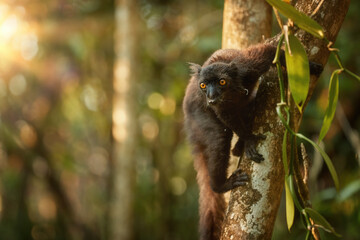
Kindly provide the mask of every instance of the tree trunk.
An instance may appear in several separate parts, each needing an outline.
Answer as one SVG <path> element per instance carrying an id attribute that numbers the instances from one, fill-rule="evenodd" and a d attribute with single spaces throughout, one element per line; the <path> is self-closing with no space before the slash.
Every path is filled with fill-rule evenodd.
<path id="1" fill-rule="evenodd" d="M 223 25 L 222 48 L 227 48 L 242 49 L 254 44 L 262 42 L 262 40 L 270 37 L 271 33 L 272 14 L 270 6 L 263 0 L 254 0 L 250 1 L 238 0 L 225 0 L 224 6 Z"/>
<path id="2" fill-rule="evenodd" d="M 239 167 L 247 172 L 250 178 L 248 185 L 236 189 L 231 192 L 228 210 L 224 222 L 221 239 L 271 239 L 273 229 L 284 183 L 284 173 L 281 158 L 281 147 L 284 128 L 277 116 L 275 109 L 277 104 L 280 100 L 277 74 L 274 68 L 264 75 L 257 95 L 255 117 L 253 133 L 263 133 L 267 138 L 259 144 L 256 150 L 264 156 L 265 161 L 259 164 L 243 157 Z M 252 36 L 247 43 L 244 39 L 248 36 L 259 27 L 264 25 L 260 22 L 252 22 L 256 19 L 253 7 L 249 10 L 236 8 L 241 8 L 239 1 L 226 1 L 224 15 L 223 47 L 244 47 L 255 43 Z M 330 41 L 334 41 L 344 19 L 349 5 L 350 0 L 335 0 L 333 1 L 323 1 L 322 5 L 313 18 L 324 27 L 326 36 Z M 322 40 L 317 39 L 299 29 L 297 35 L 307 50 L 310 60 L 323 64 L 327 61 L 329 54 L 326 46 Z M 295 7 L 310 16 L 322 0 L 299 0 Z M 309 93 L 310 97 L 318 79 L 312 77 Z M 294 123 L 297 130 L 301 121 L 301 115 L 296 113 Z M 251 17 L 246 18 L 235 15 L 245 13 Z M 251 1 L 243 1 L 242 6 L 249 6 Z M 232 24 L 236 27 L 229 27 L 228 19 L 232 19 Z M 246 29 L 251 32 L 243 35 Z M 255 25 L 249 29 L 249 24 Z M 237 46 L 237 40 L 242 42 Z M 273 39 L 268 42 L 277 41 Z M 231 4 L 231 8 L 227 7 Z"/>
<path id="3" fill-rule="evenodd" d="M 110 233 L 109 239 L 117 240 L 120 239 L 125 240 L 132 239 L 133 227 L 133 206 L 135 175 L 135 162 L 134 152 L 136 144 L 136 129 L 135 104 L 136 102 L 134 94 L 135 71 L 136 21 L 134 18 L 136 10 L 133 0 L 116 0 L 115 25 L 115 33 L 114 37 L 115 51 L 114 76 L 113 83 L 113 113 L 112 117 L 113 121 L 113 153 L 112 158 L 113 162 L 112 177 L 112 193 L 109 213 L 110 215 Z"/>

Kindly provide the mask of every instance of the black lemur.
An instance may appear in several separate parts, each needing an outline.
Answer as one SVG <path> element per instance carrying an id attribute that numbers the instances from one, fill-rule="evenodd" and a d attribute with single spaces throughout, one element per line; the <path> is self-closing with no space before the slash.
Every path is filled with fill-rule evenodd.
<path id="1" fill-rule="evenodd" d="M 260 44 L 243 50 L 227 49 L 219 50 L 212 54 L 202 66 L 191 63 L 190 68 L 192 72 L 192 76 L 187 87 L 183 105 L 185 117 L 185 127 L 190 143 L 193 148 L 194 164 L 197 174 L 197 180 L 200 191 L 199 204 L 200 221 L 199 228 L 201 240 L 212 240 L 219 239 L 225 210 L 225 204 L 222 193 L 245 184 L 248 179 L 247 175 L 238 169 L 227 179 L 231 142 L 233 132 L 240 137 L 233 150 L 233 155 L 240 156 L 244 152 L 246 157 L 258 163 L 264 160 L 263 156 L 257 152 L 256 147 L 258 141 L 265 137 L 261 135 L 255 135 L 251 132 L 254 116 L 250 114 L 253 107 L 251 103 L 254 98 L 253 94 L 256 90 L 259 77 L 271 67 L 276 51 L 276 47 L 265 44 Z M 322 68 L 310 63 L 311 72 L 321 72 Z M 285 65 L 283 50 L 280 61 Z"/>

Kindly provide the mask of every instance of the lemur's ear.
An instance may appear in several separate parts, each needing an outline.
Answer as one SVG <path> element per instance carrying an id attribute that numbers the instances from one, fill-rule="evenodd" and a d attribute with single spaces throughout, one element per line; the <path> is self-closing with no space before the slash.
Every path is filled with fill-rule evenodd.
<path id="1" fill-rule="evenodd" d="M 240 68 L 238 67 L 238 63 L 235 61 L 233 61 L 229 63 L 229 70 L 231 73 L 241 77 L 243 77 L 247 74 L 248 70 L 248 68 L 244 66 L 243 66 Z"/>
<path id="2" fill-rule="evenodd" d="M 233 61 L 229 63 L 229 67 L 228 68 L 230 72 L 232 72 L 236 73 L 238 70 L 236 62 Z"/>
<path id="3" fill-rule="evenodd" d="M 235 61 L 231 61 L 229 64 L 229 68 L 232 69 L 236 69 L 237 67 L 236 62 Z"/>
<path id="4" fill-rule="evenodd" d="M 196 76 L 200 73 L 201 69 L 201 65 L 189 62 L 188 65 L 189 63 L 189 68 L 191 73 L 189 74 L 192 76 Z"/>

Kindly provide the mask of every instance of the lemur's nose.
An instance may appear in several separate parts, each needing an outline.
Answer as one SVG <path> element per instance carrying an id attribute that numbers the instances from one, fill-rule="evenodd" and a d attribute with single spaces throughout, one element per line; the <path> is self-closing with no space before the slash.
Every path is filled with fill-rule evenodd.
<path id="1" fill-rule="evenodd" d="M 207 99 L 209 104 L 213 104 L 217 102 L 217 97 L 218 99 L 219 94 L 214 87 L 210 85 L 209 87 L 208 85 L 207 92 Z"/>

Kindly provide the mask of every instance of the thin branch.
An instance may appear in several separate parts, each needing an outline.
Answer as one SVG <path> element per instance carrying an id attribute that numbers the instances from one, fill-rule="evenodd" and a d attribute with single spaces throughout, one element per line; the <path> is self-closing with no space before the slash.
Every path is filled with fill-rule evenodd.
<path id="1" fill-rule="evenodd" d="M 312 17 L 318 12 L 324 1 L 325 0 L 321 0 L 321 1 L 316 8 L 312 13 L 310 16 L 311 17 Z"/>
<path id="2" fill-rule="evenodd" d="M 303 143 L 300 144 L 302 158 L 303 160 L 303 170 L 304 168 L 302 180 L 304 184 L 305 187 L 306 185 L 306 189 L 308 198 L 307 200 L 309 200 L 309 194 L 307 184 L 308 186 L 309 174 L 310 164 L 310 160 L 306 151 L 305 147 Z"/>
<path id="3" fill-rule="evenodd" d="M 273 9 L 275 16 L 280 28 L 282 29 L 283 28 L 283 24 L 281 18 L 280 17 L 277 9 L 273 7 Z"/>

